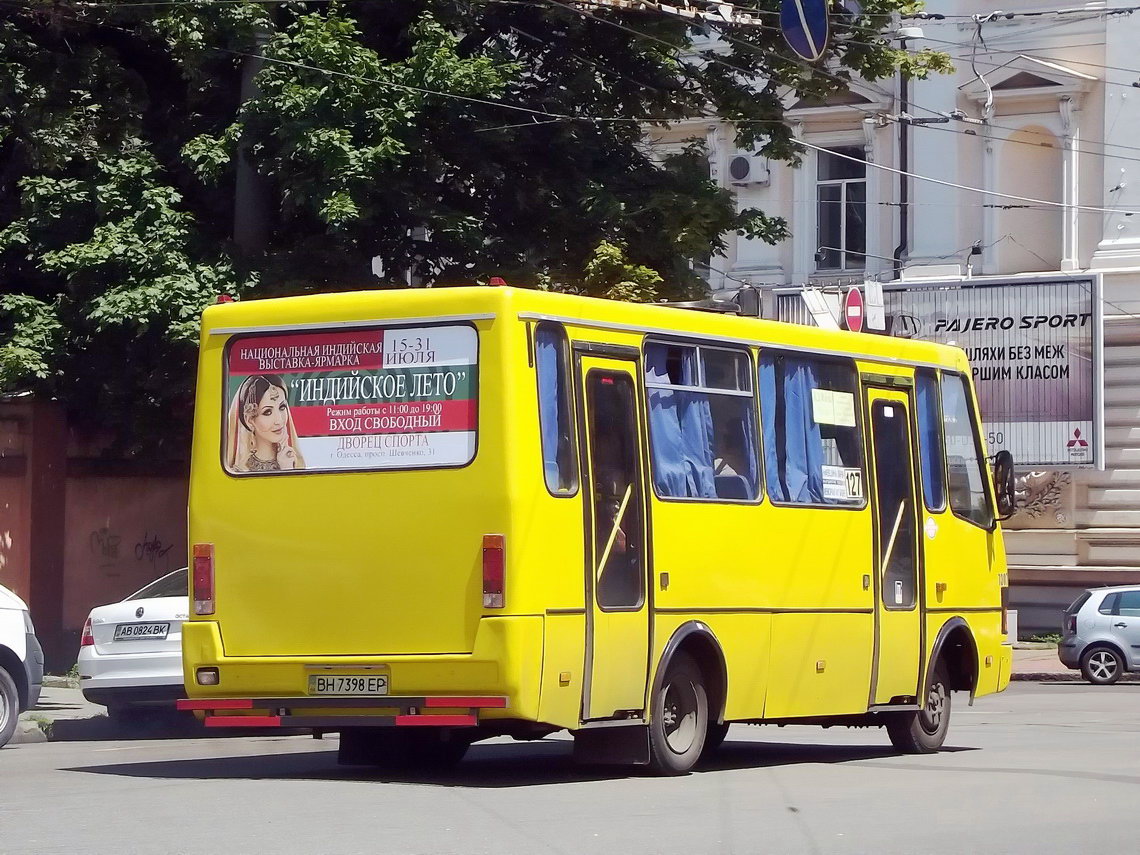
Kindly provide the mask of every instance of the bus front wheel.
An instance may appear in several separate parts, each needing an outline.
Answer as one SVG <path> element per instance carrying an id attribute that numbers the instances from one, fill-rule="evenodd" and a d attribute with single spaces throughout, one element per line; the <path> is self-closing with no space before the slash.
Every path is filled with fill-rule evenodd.
<path id="1" fill-rule="evenodd" d="M 690 655 L 682 651 L 673 656 L 669 663 L 660 687 L 653 699 L 650 724 L 651 767 L 660 774 L 675 775 L 687 773 L 701 757 L 709 727 L 708 698 L 700 668 Z"/>
<path id="2" fill-rule="evenodd" d="M 951 710 L 951 695 L 950 684 L 943 666 L 939 664 L 932 675 L 922 710 L 887 714 L 886 727 L 892 744 L 903 753 L 916 754 L 934 753 L 943 745 L 948 729 Z"/>

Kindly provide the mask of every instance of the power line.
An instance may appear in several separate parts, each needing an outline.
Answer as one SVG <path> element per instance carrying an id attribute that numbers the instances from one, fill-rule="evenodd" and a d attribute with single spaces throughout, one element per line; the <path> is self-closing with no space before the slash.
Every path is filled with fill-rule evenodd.
<path id="1" fill-rule="evenodd" d="M 962 129 L 923 122 L 910 123 L 915 127 L 948 133 L 953 133 L 977 139 L 985 139 L 978 134 L 967 129 Z M 1090 151 L 1074 145 L 1073 150 L 1078 153 L 1092 157 L 1109 157 L 1115 160 L 1140 163 L 1140 157 L 1132 157 L 1116 154 L 1109 154 L 1102 151 Z M 1065 149 L 1061 146 L 1046 142 L 1036 143 L 1026 140 L 1008 138 L 999 141 L 1003 143 L 1013 143 L 1033 148 L 1053 150 L 1063 154 Z M 904 121 L 903 116 L 885 114 L 881 113 L 877 116 L 893 122 L 900 123 Z M 1128 146 L 1127 149 L 1140 151 L 1140 148 Z M 987 125 L 994 128 L 1005 126 Z M 1015 131 L 1024 129 L 1008 128 Z"/>
<path id="2" fill-rule="evenodd" d="M 683 119 L 676 117 L 600 117 L 574 116 L 529 108 L 504 102 L 472 97 L 363 76 L 279 58 L 222 48 L 209 48 L 215 51 L 269 62 L 323 74 L 336 76 L 427 95 L 449 98 L 466 102 L 512 110 L 559 121 L 666 123 L 674 123 Z M 1136 212 L 1081 205 L 1068 206 L 1051 200 L 1043 200 L 963 185 L 854 158 L 802 140 L 795 140 L 798 144 L 810 149 L 827 152 L 833 156 L 859 163 L 878 169 L 961 190 L 999 198 L 1004 198 L 1048 208 L 1070 208 L 1090 212 L 1131 216 Z M 590 13 L 574 9 L 559 0 L 544 0 L 554 4 L 626 31 L 636 36 L 668 45 L 672 49 L 677 49 L 676 45 L 647 33 L 596 17 Z M 720 119 L 714 114 L 699 114 L 693 118 Z M 783 124 L 777 120 L 756 120 L 740 119 L 740 123 L 760 121 Z M 741 70 L 729 63 L 724 63 L 735 70 Z"/>
<path id="3" fill-rule="evenodd" d="M 915 173 L 900 170 L 880 164 L 857 159 L 802 140 L 795 140 L 800 145 L 818 151 L 826 151 L 835 156 L 858 163 L 864 163 L 874 168 L 968 192 L 973 192 L 992 197 L 1009 199 L 1047 207 L 1069 209 L 1106 214 L 1119 214 L 1129 217 L 1140 212 L 1126 211 L 1094 206 L 1078 205 L 1068 205 L 1050 200 L 1043 200 L 964 185 Z M 554 4 L 634 34 L 639 37 L 672 45 L 649 34 L 603 19 L 582 10 L 576 10 L 559 0 L 546 0 L 546 2 Z M 741 70 L 729 63 L 723 63 L 736 71 Z M 744 41 L 742 44 L 755 48 Z M 705 118 L 719 118 L 714 115 Z M 748 122 L 743 119 L 739 122 Z"/>
<path id="4" fill-rule="evenodd" d="M 1060 17 L 1071 15 L 1090 15 L 1099 16 L 1129 15 L 1140 10 L 1140 6 L 1127 6 L 1125 7 L 1109 7 L 1098 9 L 1091 9 L 1087 7 L 1056 9 L 1036 10 L 1021 12 L 1009 12 L 997 10 L 988 13 L 968 14 L 948 14 L 929 12 L 920 12 L 900 17 L 909 20 L 928 20 L 959 19 L 979 21 L 983 23 L 999 20 L 1009 20 L 1019 18 L 1036 18 L 1054 15 Z"/>
<path id="5" fill-rule="evenodd" d="M 1015 244 L 1035 257 L 1048 267 L 1053 266 L 1051 262 L 1043 257 L 1034 250 L 1019 241 L 1011 234 L 1006 236 Z M 1075 281 L 1091 296 L 1096 297 L 1090 286 L 1084 282 L 1082 278 L 1070 271 L 1057 271 Z M 1102 293 L 1101 298 L 1102 302 L 1117 309 L 1121 314 L 1133 318 L 1140 317 L 1138 314 L 1128 311 L 1118 304 L 1105 298 Z"/>
<path id="6" fill-rule="evenodd" d="M 1128 211 L 1081 205 L 1067 205 L 1049 200 L 1043 200 L 974 187 L 902 170 L 842 154 L 834 150 L 798 139 L 797 143 L 813 150 L 828 153 L 829 155 L 885 171 L 961 190 L 999 198 L 1005 198 L 1047 207 L 1062 208 L 1107 214 L 1120 214 L 1126 216 L 1132 216 L 1140 212 Z"/>
<path id="7" fill-rule="evenodd" d="M 1023 57 L 1049 63 L 1078 65 L 1103 70 L 1111 70 L 1120 71 L 1140 77 L 1140 69 L 1136 69 L 1092 62 L 1065 57 L 1052 57 L 1033 54 L 1022 51 L 986 47 L 985 53 L 997 53 Z M 924 41 L 947 46 L 963 47 L 967 43 L 925 37 Z M 1134 88 L 1133 84 L 1117 81 L 1101 80 L 1103 83 Z M 1064 49 L 1086 46 L 1100 46 L 1098 45 L 1060 45 L 1059 48 Z M 966 59 L 962 56 L 951 56 L 952 59 Z M 1004 67 L 999 64 L 994 67 Z"/>
<path id="8" fill-rule="evenodd" d="M 1098 145 L 1104 148 L 1117 148 L 1124 150 L 1140 152 L 1140 146 L 1089 139 L 1081 137 L 1081 142 L 1090 145 Z M 951 120 L 964 121 L 962 117 L 910 101 L 910 106 L 928 113 L 933 116 Z M 1140 162 L 1139 158 L 1131 158 L 1102 151 L 1090 151 L 1078 144 L 1074 150 L 1090 156 L 1105 156 L 1120 160 Z M 993 123 L 987 120 L 977 120 L 983 127 L 1006 130 L 1016 133 L 1023 129 Z M 878 117 L 901 122 L 903 117 L 866 110 L 863 114 L 868 117 Z M 726 35 L 724 40 L 754 50 L 761 50 L 755 46 Z M 871 84 L 866 84 L 868 88 L 893 100 L 894 94 Z M 1025 141 L 1008 139 L 1002 141 L 1031 146 L 1036 144 Z M 938 130 L 949 131 L 975 137 L 967 131 L 948 128 Z M 859 44 L 874 47 L 872 43 L 855 41 Z M 925 127 L 927 122 L 914 122 L 914 124 Z M 825 73 L 825 75 L 837 80 L 841 79 Z"/>
<path id="9" fill-rule="evenodd" d="M 912 100 L 910 106 L 937 117 L 960 121 L 968 121 L 988 128 L 1005 130 L 1016 132 L 1023 129 L 995 123 L 989 120 L 969 119 L 962 115 L 937 109 L 917 103 Z M 1081 142 L 1090 145 L 1140 152 L 1140 146 L 1082 137 Z M 1063 63 L 1069 60 L 1057 58 L 1037 57 L 1017 51 L 1002 51 L 992 48 L 990 52 L 1000 52 L 1048 62 Z M 1102 156 L 1125 160 L 1133 159 L 1105 152 L 1087 151 L 1078 145 L 1077 150 L 1093 156 Z M 894 120 L 902 117 L 879 113 L 873 113 L 869 110 L 864 112 L 868 117 L 879 116 Z M 849 40 L 864 46 L 875 47 L 873 43 Z M 978 60 L 983 64 L 998 68 L 1005 66 Z M 1123 69 L 1117 69 L 1134 73 L 1140 78 L 1140 70 Z M 893 98 L 893 94 L 879 88 L 880 94 L 885 94 Z M 1117 85 L 1134 88 L 1132 84 L 1116 83 Z M 944 44 L 963 45 L 957 42 L 939 42 Z M 963 56 L 951 56 L 951 59 L 968 59 Z M 907 48 L 910 53 L 921 52 Z M 1091 63 L 1076 63 L 1081 64 L 1096 66 Z M 926 41 L 940 41 L 927 38 Z M 1113 81 L 1100 81 L 1109 84 Z"/>

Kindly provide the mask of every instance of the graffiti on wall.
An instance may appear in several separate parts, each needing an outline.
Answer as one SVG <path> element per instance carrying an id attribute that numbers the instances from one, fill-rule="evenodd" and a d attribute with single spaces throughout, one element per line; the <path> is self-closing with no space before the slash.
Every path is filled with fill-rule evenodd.
<path id="1" fill-rule="evenodd" d="M 174 547 L 173 543 L 165 544 L 158 535 L 146 532 L 141 540 L 135 543 L 134 554 L 137 561 L 147 561 L 153 568 L 166 570 L 173 569 L 168 566 L 169 562 L 168 555 Z"/>
<path id="2" fill-rule="evenodd" d="M 133 549 L 128 553 L 126 544 L 131 542 L 132 538 L 126 538 L 107 525 L 91 531 L 88 540 L 90 553 L 95 560 L 99 569 L 109 576 L 118 576 L 123 568 L 123 559 L 133 558 L 135 564 L 144 564 L 153 575 L 165 573 L 177 568 L 173 566 L 177 555 L 173 553 L 175 542 L 165 542 L 159 534 L 146 530 L 134 542 Z"/>
<path id="3" fill-rule="evenodd" d="M 114 567 L 119 562 L 119 549 L 121 537 L 108 527 L 104 526 L 92 531 L 89 536 L 89 544 L 91 552 L 99 563 L 100 570 Z"/>

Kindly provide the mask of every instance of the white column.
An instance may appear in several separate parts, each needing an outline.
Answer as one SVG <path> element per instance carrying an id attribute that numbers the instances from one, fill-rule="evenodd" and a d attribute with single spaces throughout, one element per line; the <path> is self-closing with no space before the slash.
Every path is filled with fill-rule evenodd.
<path id="1" fill-rule="evenodd" d="M 907 264 L 950 264 L 959 259 L 943 258 L 971 242 L 960 234 L 960 206 L 978 201 L 952 188 L 913 178 L 910 182 L 910 225 Z M 950 182 L 970 184 L 960 179 L 960 147 L 968 144 L 968 137 L 960 133 L 946 132 L 957 125 L 948 123 L 929 126 L 912 125 L 909 129 L 910 145 L 909 171 L 913 174 L 927 176 Z M 928 118 L 932 115 L 927 108 L 949 112 L 956 108 L 955 76 L 932 75 L 928 80 L 911 80 L 911 105 L 909 112 L 916 117 Z"/>
<path id="2" fill-rule="evenodd" d="M 816 153 L 812 150 L 806 150 L 800 165 L 794 169 L 794 186 L 792 219 L 793 256 L 792 285 L 801 285 L 807 282 L 815 267 L 814 261 L 816 246 L 815 199 Z M 803 139 L 804 130 L 802 122 L 792 122 L 792 129 L 795 139 Z"/>
<path id="3" fill-rule="evenodd" d="M 868 274 L 875 274 L 889 267 L 889 263 L 875 256 L 889 256 L 894 248 L 885 246 L 881 239 L 881 229 L 882 211 L 879 203 L 882 198 L 881 189 L 885 176 L 893 177 L 893 173 L 888 173 L 869 166 L 866 172 L 866 214 L 865 251 L 870 254 L 865 258 L 865 269 Z M 862 123 L 864 142 L 863 148 L 866 160 L 870 163 L 877 163 L 877 130 L 874 118 L 865 118 Z"/>
<path id="4" fill-rule="evenodd" d="M 1135 16 L 1113 17 L 1105 29 L 1104 140 L 1106 144 L 1103 157 L 1103 207 L 1128 211 L 1140 211 L 1140 165 L 1124 158 L 1135 156 L 1115 145 L 1134 146 L 1140 137 L 1140 90 L 1131 87 L 1136 75 L 1123 69 L 1136 68 L 1137 47 L 1140 43 L 1140 20 Z M 1118 212 L 1102 215 L 1102 235 L 1091 264 L 1095 268 L 1140 267 L 1140 216 L 1127 217 Z"/>
<path id="5" fill-rule="evenodd" d="M 1079 211 L 1077 207 L 1079 203 L 1079 164 L 1078 151 L 1079 129 L 1072 96 L 1065 96 L 1060 99 L 1060 112 L 1063 134 L 1063 190 L 1062 199 L 1064 206 L 1063 216 L 1061 269 L 1066 272 L 1078 270 L 1079 266 Z"/>

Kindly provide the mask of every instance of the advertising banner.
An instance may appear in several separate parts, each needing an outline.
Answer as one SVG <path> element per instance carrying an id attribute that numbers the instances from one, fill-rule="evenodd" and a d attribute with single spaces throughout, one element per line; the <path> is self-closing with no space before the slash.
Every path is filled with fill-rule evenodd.
<path id="1" fill-rule="evenodd" d="M 473 460 L 476 444 L 477 396 L 477 332 L 468 325 L 391 329 L 327 330 L 241 337 L 230 342 L 227 356 L 225 466 L 232 474 L 273 473 L 296 470 L 319 471 L 461 466 Z"/>
<path id="2" fill-rule="evenodd" d="M 910 283 L 903 289 L 888 287 L 884 293 L 888 330 L 892 335 L 931 340 L 964 348 L 970 360 L 989 452 L 1008 449 L 1019 467 L 1067 467 L 1104 465 L 1099 459 L 1103 419 L 1099 412 L 1101 377 L 1101 331 L 1098 282 L 1092 277 L 1073 277 L 1046 280 L 1018 281 L 975 280 L 933 283 Z"/>

